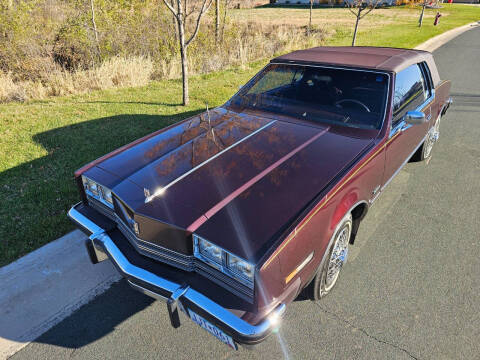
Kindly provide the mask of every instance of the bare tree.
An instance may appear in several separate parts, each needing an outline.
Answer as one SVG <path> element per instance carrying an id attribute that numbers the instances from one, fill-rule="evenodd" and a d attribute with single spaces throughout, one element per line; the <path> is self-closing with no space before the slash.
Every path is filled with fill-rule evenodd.
<path id="1" fill-rule="evenodd" d="M 215 41 L 217 45 L 218 45 L 220 38 L 220 0 L 215 0 Z"/>
<path id="2" fill-rule="evenodd" d="M 91 14 L 92 28 L 93 28 L 96 45 L 97 51 L 97 55 L 99 59 L 101 59 L 100 48 L 98 34 L 95 18 L 95 11 L 94 4 L 94 0 L 90 0 Z"/>
<path id="3" fill-rule="evenodd" d="M 376 8 L 380 1 L 381 0 L 347 0 L 345 3 L 351 13 L 356 16 L 356 20 L 354 32 L 352 42 L 352 46 L 355 46 L 356 39 L 358 27 L 360 20 L 362 19 L 372 11 Z"/>
<path id="4" fill-rule="evenodd" d="M 174 36 L 176 42 L 178 40 L 178 36 L 177 23 L 176 17 L 173 13 L 172 16 L 172 21 L 174 29 Z M 172 7 L 175 7 L 175 1 L 177 0 L 170 0 L 170 3 Z"/>
<path id="5" fill-rule="evenodd" d="M 315 0 L 310 0 L 309 18 L 308 32 L 307 33 L 309 37 L 311 33 L 312 23 L 312 15 L 313 1 Z"/>
<path id="6" fill-rule="evenodd" d="M 421 27 L 423 23 L 423 19 L 425 10 L 427 4 L 427 0 L 424 0 L 422 5 L 422 9 L 419 19 L 419 25 L 417 26 Z"/>
<path id="7" fill-rule="evenodd" d="M 196 1 L 184 0 L 176 0 L 174 5 L 170 4 L 167 0 L 162 0 L 175 17 L 177 24 L 177 28 L 180 50 L 182 72 L 183 94 L 183 105 L 187 105 L 189 101 L 188 72 L 188 60 L 187 51 L 188 47 L 196 37 L 198 33 L 202 17 L 208 10 L 214 0 L 200 0 Z M 186 40 L 186 26 L 189 18 L 196 13 L 194 20 L 194 30 Z M 202 6 L 197 7 L 198 3 Z"/>
<path id="8" fill-rule="evenodd" d="M 223 42 L 224 36 L 225 25 L 226 23 L 227 13 L 228 7 L 231 1 L 232 0 L 225 0 L 224 2 L 223 17 L 221 27 L 221 38 Z"/>

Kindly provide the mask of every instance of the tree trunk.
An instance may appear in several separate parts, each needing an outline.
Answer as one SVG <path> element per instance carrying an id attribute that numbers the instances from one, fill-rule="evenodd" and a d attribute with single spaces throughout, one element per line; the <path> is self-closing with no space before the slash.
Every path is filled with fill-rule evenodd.
<path id="1" fill-rule="evenodd" d="M 426 5 L 426 0 L 424 0 L 422 8 L 422 10 L 419 20 L 419 25 L 417 26 L 421 27 L 423 22 L 424 13 Z"/>
<path id="2" fill-rule="evenodd" d="M 181 49 L 181 55 L 182 73 L 183 95 L 183 99 L 182 103 L 184 106 L 188 105 L 189 101 L 189 95 L 188 74 L 188 64 L 187 51 L 187 47 L 186 49 L 185 47 Z"/>
<path id="3" fill-rule="evenodd" d="M 218 44 L 220 39 L 220 0 L 215 0 L 215 40 L 216 44 Z"/>
<path id="4" fill-rule="evenodd" d="M 228 0 L 225 0 L 224 7 L 223 17 L 221 25 L 221 39 L 223 43 L 224 38 L 224 34 L 226 19 L 227 16 Z"/>
<path id="5" fill-rule="evenodd" d="M 101 60 L 100 48 L 99 44 L 98 33 L 95 20 L 95 15 L 94 4 L 93 0 L 90 0 L 91 10 L 91 17 L 92 25 L 94 32 L 95 39 L 97 50 L 97 55 Z"/>
<path id="6" fill-rule="evenodd" d="M 176 42 L 178 39 L 178 31 L 177 26 L 178 26 L 176 17 L 173 13 L 172 15 L 172 19 L 174 30 L 174 38 Z M 171 0 L 171 6 L 174 7 L 175 7 L 175 0 Z"/>
<path id="7" fill-rule="evenodd" d="M 312 23 L 312 12 L 313 4 L 313 0 L 310 0 L 310 5 L 309 22 L 308 31 L 308 35 L 309 37 L 311 33 Z"/>
<path id="8" fill-rule="evenodd" d="M 361 12 L 361 8 L 359 8 L 357 14 L 355 27 L 353 36 L 352 45 L 353 46 L 355 46 L 357 32 L 358 26 L 360 19 Z"/>
<path id="9" fill-rule="evenodd" d="M 187 48 L 185 44 L 185 40 L 184 25 L 183 20 L 181 15 L 177 17 L 178 26 L 179 40 L 181 60 L 182 76 L 183 94 L 183 98 L 182 105 L 188 105 L 189 101 L 188 75 L 188 65 Z"/>

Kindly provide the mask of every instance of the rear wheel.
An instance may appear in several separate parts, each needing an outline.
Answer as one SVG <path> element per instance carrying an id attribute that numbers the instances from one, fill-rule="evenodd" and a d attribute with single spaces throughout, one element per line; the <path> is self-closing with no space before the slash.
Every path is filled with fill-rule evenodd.
<path id="1" fill-rule="evenodd" d="M 336 284 L 340 274 L 340 272 L 347 259 L 349 242 L 351 237 L 353 224 L 351 214 L 349 214 L 342 222 L 334 236 L 334 238 L 326 256 L 322 268 L 320 269 L 310 285 L 310 295 L 314 300 L 318 300 L 326 296 L 333 289 Z"/>
<path id="2" fill-rule="evenodd" d="M 441 115 L 439 115 L 435 123 L 429 131 L 423 144 L 411 160 L 418 161 L 423 161 L 429 159 L 431 156 L 434 145 L 439 137 L 439 128 L 441 119 Z"/>

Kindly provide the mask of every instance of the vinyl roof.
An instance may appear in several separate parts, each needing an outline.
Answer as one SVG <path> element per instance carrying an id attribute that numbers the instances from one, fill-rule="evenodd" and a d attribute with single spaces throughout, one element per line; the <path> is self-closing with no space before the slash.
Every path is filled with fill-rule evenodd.
<path id="1" fill-rule="evenodd" d="M 430 52 L 419 50 L 393 48 L 371 47 L 356 47 L 317 47 L 305 50 L 301 50 L 277 57 L 271 62 L 302 62 L 339 65 L 374 69 L 397 72 L 405 68 L 414 63 L 425 61 L 432 57 Z"/>

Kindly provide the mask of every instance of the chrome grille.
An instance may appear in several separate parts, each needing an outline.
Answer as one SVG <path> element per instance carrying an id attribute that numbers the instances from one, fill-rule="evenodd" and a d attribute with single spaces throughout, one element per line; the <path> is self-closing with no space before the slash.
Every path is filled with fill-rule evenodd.
<path id="1" fill-rule="evenodd" d="M 105 216 L 114 221 L 116 221 L 116 217 L 113 210 L 94 198 L 87 196 L 88 204 L 93 208 Z"/>
<path id="2" fill-rule="evenodd" d="M 231 292 L 249 302 L 252 302 L 254 295 L 254 289 L 246 286 L 240 283 L 227 275 L 222 273 L 208 265 L 204 263 L 200 260 L 195 258 L 196 271 L 212 281 L 223 287 L 225 287 Z"/>
<path id="3" fill-rule="evenodd" d="M 186 271 L 192 272 L 194 271 L 200 274 L 248 302 L 253 303 L 254 293 L 254 289 L 246 286 L 242 284 L 225 274 L 215 269 L 193 256 L 184 255 L 138 238 L 133 232 L 119 217 L 114 211 L 95 199 L 87 196 L 89 205 L 116 223 L 117 227 L 135 249 L 141 254 L 155 260 Z"/>
<path id="4" fill-rule="evenodd" d="M 145 241 L 139 238 L 125 225 L 121 219 L 117 215 L 116 220 L 118 228 L 140 254 L 153 258 L 158 261 L 163 262 L 175 267 L 181 268 L 182 270 L 191 271 L 195 270 L 194 260 L 192 256 L 184 255 Z"/>

